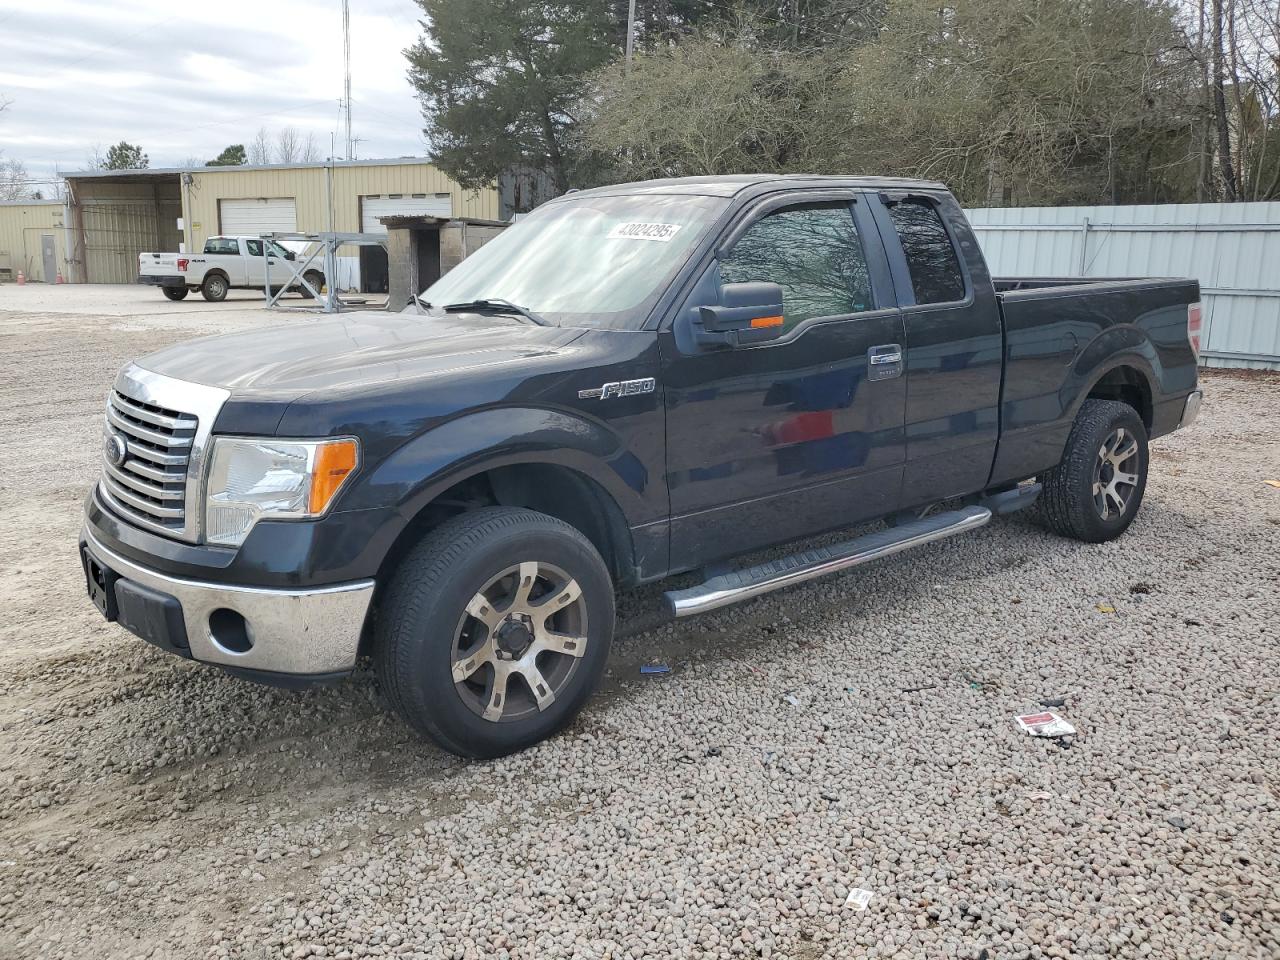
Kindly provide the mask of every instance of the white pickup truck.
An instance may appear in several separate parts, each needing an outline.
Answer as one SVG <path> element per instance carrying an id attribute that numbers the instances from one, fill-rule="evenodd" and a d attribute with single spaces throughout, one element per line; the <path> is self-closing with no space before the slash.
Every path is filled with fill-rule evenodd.
<path id="1" fill-rule="evenodd" d="M 264 289 L 268 283 L 268 266 L 278 268 L 270 271 L 273 289 L 293 274 L 286 262 L 295 260 L 295 253 L 270 239 L 240 236 L 218 236 L 207 239 L 200 254 L 147 252 L 139 254 L 139 283 L 158 286 L 169 300 L 178 301 L 184 299 L 190 291 L 198 289 L 206 301 L 224 301 L 230 289 Z M 325 283 L 324 272 L 319 267 L 305 271 L 304 277 L 316 293 Z M 292 288 L 308 299 L 312 296 L 312 291 L 295 282 Z"/>

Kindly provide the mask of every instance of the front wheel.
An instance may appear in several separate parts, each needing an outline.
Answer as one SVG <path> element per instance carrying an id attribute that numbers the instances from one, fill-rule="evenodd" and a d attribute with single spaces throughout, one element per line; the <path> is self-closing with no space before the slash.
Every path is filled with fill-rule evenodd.
<path id="1" fill-rule="evenodd" d="M 1049 527 L 1059 534 L 1092 543 L 1104 542 L 1120 536 L 1132 522 L 1141 504 L 1146 487 L 1149 459 L 1147 432 L 1141 418 L 1133 408 L 1123 402 L 1089 399 L 1082 405 L 1071 430 L 1062 461 L 1042 478 L 1043 490 L 1038 503 L 1040 515 Z"/>
<path id="2" fill-rule="evenodd" d="M 161 288 L 165 297 L 172 301 L 180 301 L 186 298 L 189 292 L 188 287 L 171 287 L 167 286 Z"/>
<path id="3" fill-rule="evenodd" d="M 396 712 L 414 729 L 460 757 L 489 758 L 514 752 L 553 735 L 571 721 L 592 693 L 605 668 L 614 626 L 614 596 L 608 569 L 596 549 L 580 532 L 555 518 L 526 509 L 487 508 L 460 515 L 430 533 L 402 560 L 376 613 L 374 640 L 379 682 Z"/>

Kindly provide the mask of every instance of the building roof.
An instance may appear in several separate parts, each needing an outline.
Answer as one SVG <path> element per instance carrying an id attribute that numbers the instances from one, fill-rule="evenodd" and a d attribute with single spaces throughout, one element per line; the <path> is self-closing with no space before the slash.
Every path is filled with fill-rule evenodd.
<path id="1" fill-rule="evenodd" d="M 208 173 L 262 171 L 279 171 L 299 169 L 323 169 L 331 166 L 335 169 L 354 167 L 432 165 L 427 157 L 402 157 L 398 158 L 362 160 L 343 160 L 254 165 L 177 167 L 163 168 L 139 168 L 77 171 L 63 173 L 62 177 L 81 179 L 118 177 L 125 176 L 143 178 L 157 176 L 171 176 L 184 173 Z"/>
<path id="2" fill-rule="evenodd" d="M 65 201 L 58 199 L 22 199 L 18 200 L 6 200 L 0 201 L 0 207 L 35 206 L 43 206 L 50 205 L 63 206 Z"/>

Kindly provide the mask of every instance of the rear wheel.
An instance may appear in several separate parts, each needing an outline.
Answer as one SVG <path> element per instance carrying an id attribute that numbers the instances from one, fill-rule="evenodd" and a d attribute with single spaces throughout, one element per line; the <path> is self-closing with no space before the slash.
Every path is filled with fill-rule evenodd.
<path id="1" fill-rule="evenodd" d="M 555 734 L 572 720 L 597 685 L 606 663 L 614 622 L 613 589 L 607 569 L 596 549 L 579 531 L 552 517 L 520 508 L 487 508 L 462 515 L 434 530 L 402 560 L 378 609 L 375 628 L 375 655 L 380 681 L 393 707 L 414 729 L 461 757 L 488 758 L 514 752 Z"/>
<path id="2" fill-rule="evenodd" d="M 187 287 L 167 287 L 162 287 L 162 291 L 165 297 L 172 301 L 180 301 L 184 299 L 188 296 L 189 291 Z"/>
<path id="3" fill-rule="evenodd" d="M 225 301 L 229 288 L 226 278 L 219 274 L 211 274 L 206 276 L 201 288 L 202 295 L 205 300 L 211 302 Z"/>
<path id="4" fill-rule="evenodd" d="M 322 290 L 324 282 L 323 275 L 314 271 L 308 271 L 304 276 L 307 282 L 318 292 Z M 307 287 L 300 284 L 297 289 L 299 294 L 304 298 L 309 299 L 313 299 L 313 295 Z"/>
<path id="5" fill-rule="evenodd" d="M 1043 490 L 1038 503 L 1040 515 L 1051 529 L 1063 535 L 1087 542 L 1103 542 L 1120 536 L 1134 520 L 1144 495 L 1149 462 L 1148 439 L 1145 427 L 1136 410 L 1122 402 L 1090 399 L 1083 404 L 1072 427 L 1062 461 L 1042 478 Z"/>

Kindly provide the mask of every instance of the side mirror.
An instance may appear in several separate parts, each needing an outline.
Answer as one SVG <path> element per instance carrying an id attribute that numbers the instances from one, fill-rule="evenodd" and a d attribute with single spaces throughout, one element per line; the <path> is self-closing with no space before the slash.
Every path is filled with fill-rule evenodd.
<path id="1" fill-rule="evenodd" d="M 702 331 L 697 334 L 697 341 L 704 346 L 735 347 L 777 339 L 784 330 L 783 291 L 777 283 L 756 281 L 724 284 L 720 292 L 720 305 L 699 307 L 699 321 Z"/>
<path id="2" fill-rule="evenodd" d="M 292 261 L 296 260 L 296 255 L 294 251 L 288 250 L 290 251 L 286 251 L 285 257 L 287 261 Z"/>

